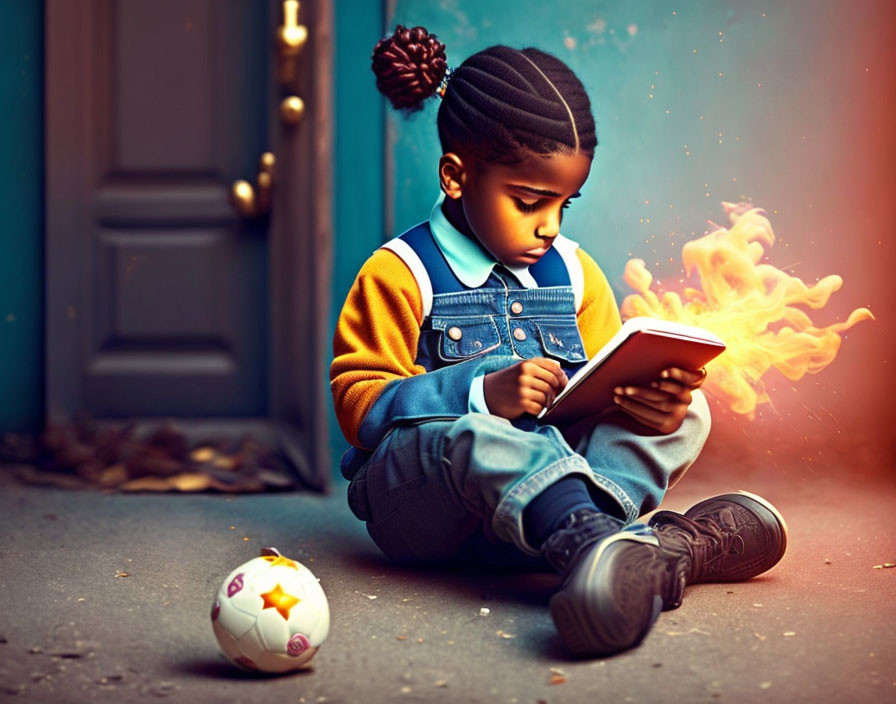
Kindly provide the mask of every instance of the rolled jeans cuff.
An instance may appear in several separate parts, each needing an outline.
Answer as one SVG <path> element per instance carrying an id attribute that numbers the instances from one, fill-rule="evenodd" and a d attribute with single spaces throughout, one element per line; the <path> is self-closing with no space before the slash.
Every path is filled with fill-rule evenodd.
<path id="1" fill-rule="evenodd" d="M 563 458 L 543 468 L 524 477 L 505 492 L 495 509 L 491 522 L 493 531 L 497 537 L 512 542 L 525 553 L 531 555 L 541 555 L 540 550 L 532 546 L 526 539 L 523 524 L 523 512 L 533 498 L 561 478 L 571 475 L 581 475 L 593 485 L 616 501 L 624 513 L 626 522 L 634 521 L 638 516 L 638 508 L 625 492 L 613 481 L 595 474 L 585 459 L 577 454 Z"/>

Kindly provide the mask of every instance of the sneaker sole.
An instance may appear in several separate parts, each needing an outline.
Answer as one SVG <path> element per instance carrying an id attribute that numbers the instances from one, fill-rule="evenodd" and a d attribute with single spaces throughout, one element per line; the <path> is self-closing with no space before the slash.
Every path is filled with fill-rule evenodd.
<path id="1" fill-rule="evenodd" d="M 749 497 L 762 505 L 773 514 L 781 526 L 785 543 L 785 547 L 788 540 L 788 528 L 785 520 L 777 508 L 766 499 L 762 497 L 743 490 L 739 490 L 735 493 Z"/>
<path id="2" fill-rule="evenodd" d="M 569 649 L 578 655 L 609 655 L 623 651 L 640 643 L 650 630 L 662 610 L 662 599 L 656 586 L 657 580 L 644 570 L 645 555 L 651 560 L 655 559 L 650 546 L 656 546 L 656 538 L 620 535 L 617 540 L 606 540 L 589 559 L 589 564 L 578 567 L 561 589 L 550 600 L 549 609 L 556 628 Z"/>
<path id="3" fill-rule="evenodd" d="M 737 494 L 745 496 L 757 502 L 770 512 L 775 518 L 781 528 L 782 536 L 782 543 L 778 554 L 772 566 L 780 561 L 785 553 L 789 538 L 788 531 L 788 527 L 783 516 L 777 508 L 770 502 L 766 499 L 762 497 L 743 490 L 738 490 Z"/>

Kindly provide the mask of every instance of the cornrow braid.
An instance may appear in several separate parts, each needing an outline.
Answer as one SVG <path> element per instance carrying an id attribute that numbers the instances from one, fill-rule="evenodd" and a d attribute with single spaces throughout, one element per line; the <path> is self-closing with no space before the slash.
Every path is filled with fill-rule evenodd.
<path id="1" fill-rule="evenodd" d="M 578 77 L 564 62 L 552 55 L 534 48 L 520 50 L 498 45 L 476 53 L 451 72 L 438 113 L 437 125 L 443 151 L 467 151 L 482 159 L 507 163 L 518 161 L 526 150 L 545 155 L 560 151 L 593 154 L 597 139 L 590 101 Z M 420 109 L 425 99 L 436 92 L 445 72 L 432 73 L 433 59 L 428 56 L 415 63 L 407 50 L 401 56 L 394 47 L 395 40 L 412 39 L 415 46 L 431 46 L 431 40 L 441 48 L 431 56 L 444 57 L 444 46 L 420 26 L 408 31 L 399 25 L 394 34 L 378 44 L 373 58 L 378 87 L 397 108 L 409 111 Z M 395 76 L 401 76 L 404 83 L 396 89 Z M 388 81 L 393 81 L 391 93 L 386 90 Z"/>

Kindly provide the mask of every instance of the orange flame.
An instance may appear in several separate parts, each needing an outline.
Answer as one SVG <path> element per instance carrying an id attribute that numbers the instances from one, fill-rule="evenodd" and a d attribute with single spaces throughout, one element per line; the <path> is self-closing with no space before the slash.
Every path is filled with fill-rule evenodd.
<path id="1" fill-rule="evenodd" d="M 697 270 L 702 290 L 686 287 L 681 298 L 677 293 L 667 292 L 659 296 L 649 289 L 653 279 L 642 259 L 631 259 L 625 267 L 624 280 L 639 293 L 626 296 L 621 307 L 623 317 L 644 316 L 673 320 L 711 330 L 727 343 L 726 351 L 706 366 L 708 374 L 703 389 L 723 400 L 734 412 L 753 417 L 756 404 L 770 401 L 762 380 L 763 375 L 773 366 L 789 379 L 798 380 L 807 373 L 818 373 L 834 360 L 841 342 L 840 334 L 860 321 L 874 317 L 867 308 L 853 309 L 846 322 L 817 328 L 808 314 L 794 306 L 805 305 L 812 309 L 821 309 L 843 284 L 841 276 L 829 275 L 812 286 L 769 264 L 758 264 L 765 251 L 763 244 L 772 247 L 775 238 L 766 212 L 749 204 L 722 202 L 732 224 L 730 229 L 710 223 L 715 229 L 702 237 L 686 243 L 682 249 L 682 262 L 688 275 Z"/>

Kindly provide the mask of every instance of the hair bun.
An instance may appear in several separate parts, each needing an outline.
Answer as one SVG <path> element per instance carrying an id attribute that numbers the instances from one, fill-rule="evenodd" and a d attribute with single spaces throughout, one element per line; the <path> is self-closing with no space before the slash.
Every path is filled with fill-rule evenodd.
<path id="1" fill-rule="evenodd" d="M 413 111 L 421 109 L 424 101 L 436 92 L 447 70 L 445 46 L 423 27 L 406 28 L 398 24 L 392 35 L 379 41 L 372 52 L 372 68 L 377 77 L 376 85 L 379 91 L 385 95 L 396 109 Z"/>

